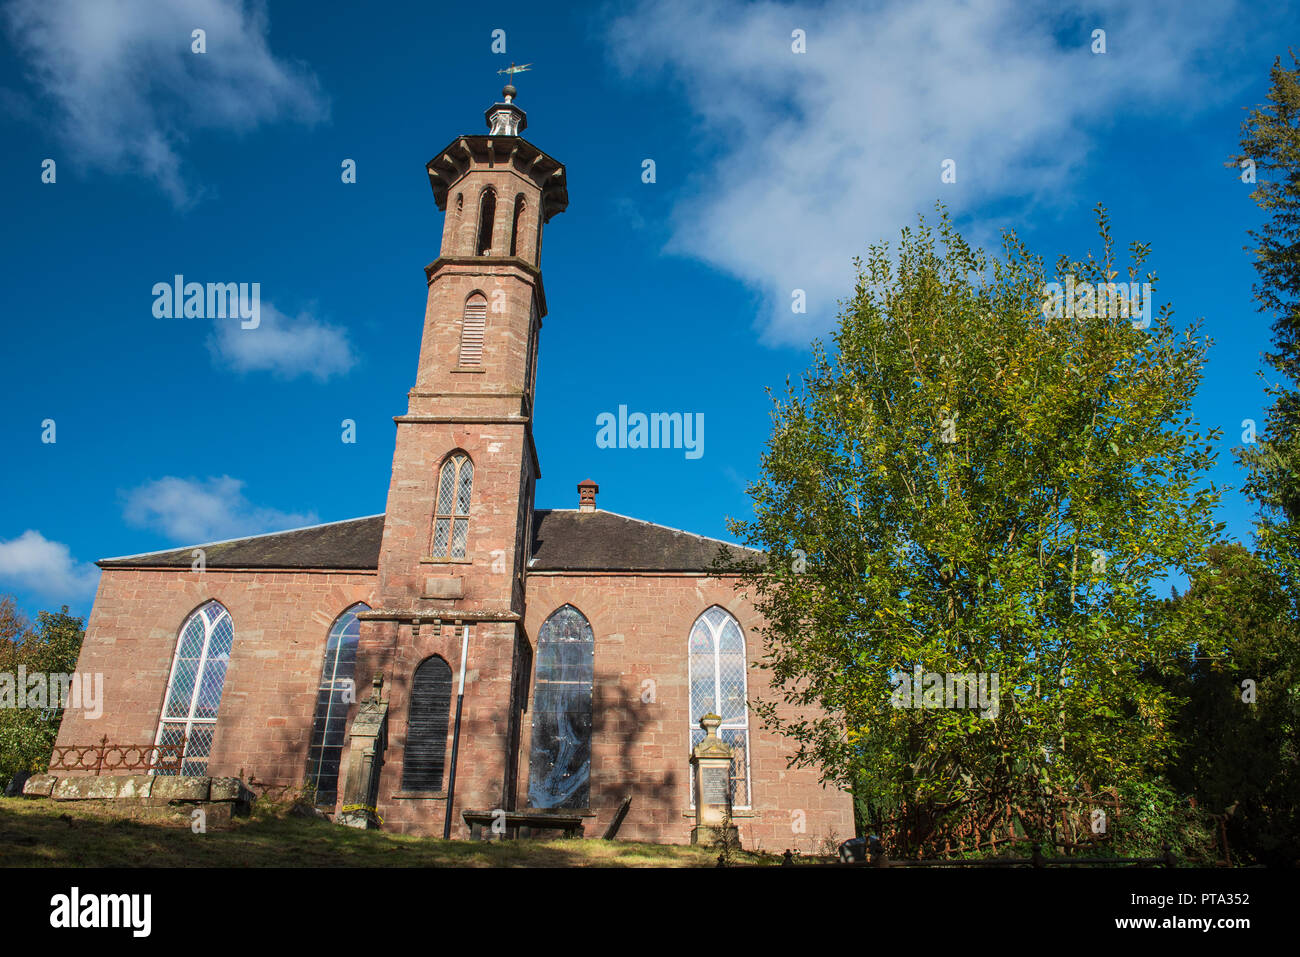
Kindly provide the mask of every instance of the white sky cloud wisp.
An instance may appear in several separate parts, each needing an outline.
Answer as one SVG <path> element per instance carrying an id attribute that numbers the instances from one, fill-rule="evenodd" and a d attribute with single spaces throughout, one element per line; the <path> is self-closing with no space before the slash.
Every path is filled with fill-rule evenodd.
<path id="1" fill-rule="evenodd" d="M 305 375 L 322 382 L 347 372 L 357 361 L 350 339 L 343 328 L 323 322 L 303 311 L 295 317 L 287 316 L 269 303 L 262 303 L 256 327 L 244 328 L 244 322 L 234 319 L 217 319 L 215 329 L 207 339 L 208 348 L 217 364 L 237 372 L 269 372 L 279 378 L 290 379 Z"/>
<path id="2" fill-rule="evenodd" d="M 852 258 L 882 239 L 896 243 L 899 231 L 943 200 L 957 218 L 987 202 L 1008 201 L 1014 209 L 1063 208 L 1077 201 L 1069 178 L 1086 160 L 1097 131 L 1128 110 L 1192 111 L 1233 91 L 1206 63 L 1237 9 L 1234 0 L 1210 6 L 1160 0 L 1135 5 L 1121 0 L 1045 5 L 1026 0 L 834 1 L 806 7 L 767 2 L 647 2 L 607 24 L 612 61 L 625 78 L 653 89 L 671 83 L 681 90 L 699 125 L 708 160 L 675 204 L 666 251 L 697 259 L 762 292 L 765 307 L 757 325 L 767 343 L 802 345 L 833 327 L 837 300 L 852 293 Z M 962 227 L 969 240 L 995 247 L 1003 221 Z M 806 290 L 807 315 L 791 312 L 793 289 Z M 940 183 L 945 159 L 956 161 L 957 183 Z M 1092 30 L 1106 30 L 1106 53 L 1092 53 Z M 806 53 L 792 53 L 792 31 L 806 34 Z"/>
<path id="3" fill-rule="evenodd" d="M 6 541 L 0 540 L 0 591 L 19 590 L 70 604 L 92 597 L 98 582 L 99 569 L 91 563 L 75 561 L 67 545 L 46 539 L 40 532 L 29 529 L 16 538 Z"/>
<path id="4" fill-rule="evenodd" d="M 204 481 L 168 476 L 147 483 L 126 493 L 124 515 L 127 523 L 160 531 L 179 546 L 218 541 L 313 525 L 319 521 L 314 512 L 292 513 L 254 505 L 243 493 L 244 482 L 229 476 L 212 477 Z"/>
<path id="5" fill-rule="evenodd" d="M 87 166 L 142 175 L 156 182 L 178 208 L 196 200 L 196 190 L 187 182 L 180 151 L 188 135 L 203 130 L 242 132 L 285 118 L 312 123 L 328 115 L 328 104 L 315 77 L 302 65 L 272 54 L 268 42 L 269 25 L 264 5 L 236 0 L 168 0 L 159 3 L 134 0 L 11 0 L 0 12 L 0 18 L 31 82 L 43 101 L 53 105 L 53 123 L 70 153 Z M 206 53 L 191 52 L 193 30 L 205 30 Z"/>

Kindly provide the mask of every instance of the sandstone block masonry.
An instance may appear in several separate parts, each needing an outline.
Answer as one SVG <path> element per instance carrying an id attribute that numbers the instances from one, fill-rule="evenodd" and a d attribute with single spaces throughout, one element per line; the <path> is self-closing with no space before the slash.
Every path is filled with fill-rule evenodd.
<path id="1" fill-rule="evenodd" d="M 22 793 L 27 798 L 47 798 L 61 802 L 74 802 L 131 811 L 136 818 L 189 826 L 201 819 L 203 829 L 229 827 L 235 815 L 248 815 L 253 796 L 240 779 L 199 776 L 107 775 L 103 776 L 39 774 L 28 778 Z M 201 816 L 196 818 L 195 811 L 202 811 Z"/>

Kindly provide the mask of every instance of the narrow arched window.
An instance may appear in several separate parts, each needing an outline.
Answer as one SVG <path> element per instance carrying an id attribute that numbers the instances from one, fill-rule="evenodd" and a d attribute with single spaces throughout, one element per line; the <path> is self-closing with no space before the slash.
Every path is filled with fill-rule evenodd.
<path id="1" fill-rule="evenodd" d="M 481 366 L 482 360 L 487 310 L 487 299 L 482 293 L 473 293 L 466 301 L 464 309 L 460 342 L 459 367 Z"/>
<path id="2" fill-rule="evenodd" d="M 207 774 L 209 757 L 233 641 L 233 624 L 229 613 L 219 602 L 209 601 L 192 613 L 182 626 L 169 679 L 156 740 L 156 744 L 174 746 L 184 743 L 180 775 L 203 776 Z M 155 774 L 175 774 L 174 770 L 158 769 Z"/>
<path id="3" fill-rule="evenodd" d="M 510 256 L 514 256 L 518 255 L 518 246 L 519 232 L 525 208 L 525 201 L 523 195 L 519 194 L 516 198 L 514 208 L 512 223 L 510 247 Z"/>
<path id="4" fill-rule="evenodd" d="M 542 624 L 537 641 L 535 694 L 529 769 L 529 805 L 534 808 L 589 808 L 592 725 L 592 693 L 594 654 L 594 634 L 586 618 L 574 607 L 565 604 Z"/>
<path id="5" fill-rule="evenodd" d="M 451 668 L 443 658 L 435 655 L 424 660 L 415 670 L 412 681 L 401 786 L 403 790 L 422 791 L 442 791 L 445 764 L 452 684 Z"/>
<path id="6" fill-rule="evenodd" d="M 318 693 L 311 741 L 308 754 L 307 779 L 314 786 L 317 804 L 331 806 L 336 803 L 340 762 L 346 735 L 346 720 L 350 704 L 356 700 L 354 675 L 360 625 L 358 613 L 370 609 L 365 603 L 357 603 L 344 611 L 335 621 L 329 633 Z"/>
<path id="7" fill-rule="evenodd" d="M 705 733 L 699 724 L 700 718 L 712 711 L 722 718 L 717 736 L 732 749 L 731 800 L 734 807 L 748 807 L 750 803 L 748 714 L 747 707 L 747 663 L 744 636 L 738 623 L 725 609 L 715 605 L 704 612 L 695 622 L 689 638 L 689 661 L 691 750 L 702 741 Z M 692 774 L 692 803 L 694 805 L 694 783 Z"/>
<path id="8" fill-rule="evenodd" d="M 465 453 L 455 453 L 446 459 L 440 471 L 434 519 L 431 558 L 462 558 L 466 557 L 469 513 L 473 481 L 473 463 Z"/>
<path id="9" fill-rule="evenodd" d="M 489 188 L 483 192 L 480 201 L 480 215 L 478 235 L 476 246 L 477 255 L 488 255 L 492 249 L 496 196 L 495 191 Z"/>

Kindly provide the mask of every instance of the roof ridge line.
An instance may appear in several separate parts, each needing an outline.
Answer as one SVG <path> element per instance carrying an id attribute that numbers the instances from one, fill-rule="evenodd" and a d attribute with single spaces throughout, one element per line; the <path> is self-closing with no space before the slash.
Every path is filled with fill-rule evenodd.
<path id="1" fill-rule="evenodd" d="M 762 554 L 762 550 L 737 543 L 669 526 L 659 523 L 617 513 L 604 509 L 596 508 L 595 511 L 658 528 L 664 529 L 708 541 L 712 541 L 729 547 L 742 549 Z M 580 512 L 582 509 L 573 509 L 534 509 L 534 511 L 551 511 Z"/>

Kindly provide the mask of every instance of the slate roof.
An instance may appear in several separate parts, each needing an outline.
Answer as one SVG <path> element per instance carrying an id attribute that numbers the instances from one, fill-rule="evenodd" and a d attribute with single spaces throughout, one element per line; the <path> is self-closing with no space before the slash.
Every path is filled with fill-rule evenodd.
<path id="1" fill-rule="evenodd" d="M 624 570 L 691 571 L 710 570 L 721 549 L 731 558 L 737 558 L 750 551 L 713 539 L 601 510 L 584 512 L 576 510 L 535 510 L 532 554 L 528 567 L 530 571 L 559 570 Z"/>
<path id="2" fill-rule="evenodd" d="M 605 511 L 551 510 L 535 510 L 534 531 L 529 571 L 710 571 L 721 548 L 732 558 L 754 552 L 713 539 Z M 163 567 L 189 567 L 194 560 L 193 549 L 203 548 L 207 568 L 264 568 L 377 569 L 384 519 L 382 514 L 293 530 L 131 556 L 104 559 L 96 563 L 102 568 Z"/>
<path id="3" fill-rule="evenodd" d="M 193 549 L 204 549 L 206 567 L 277 568 L 377 569 L 384 519 L 384 514 L 372 516 L 268 534 L 157 552 L 101 560 L 95 564 L 102 568 L 147 567 L 188 567 L 194 562 Z"/>

